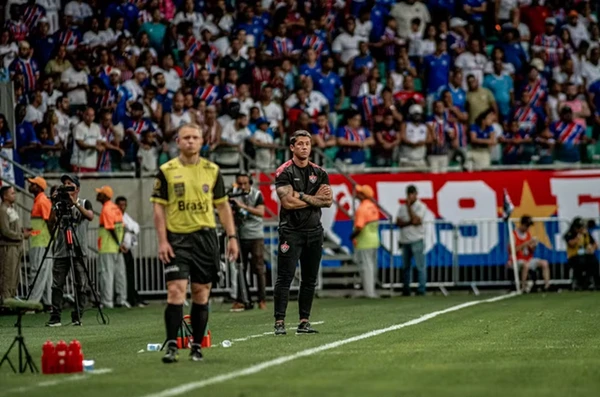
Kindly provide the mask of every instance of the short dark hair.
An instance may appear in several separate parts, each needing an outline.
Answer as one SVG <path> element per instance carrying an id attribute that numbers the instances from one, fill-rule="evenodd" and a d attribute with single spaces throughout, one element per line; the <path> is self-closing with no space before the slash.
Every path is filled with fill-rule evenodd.
<path id="1" fill-rule="evenodd" d="M 290 140 L 290 144 L 293 145 L 295 145 L 296 141 L 299 137 L 306 137 L 311 138 L 311 134 L 308 131 L 304 130 L 299 130 L 295 132 L 294 133 Z"/>
<path id="2" fill-rule="evenodd" d="M 406 194 L 413 194 L 417 193 L 417 189 L 415 185 L 409 185 L 406 189 Z"/>
<path id="3" fill-rule="evenodd" d="M 523 215 L 521 218 L 520 223 L 523 225 L 529 226 L 533 225 L 533 222 L 531 216 L 527 215 Z"/>
<path id="4" fill-rule="evenodd" d="M 4 200 L 6 193 L 13 187 L 11 186 L 3 186 L 1 187 L 0 188 L 0 199 Z"/>
<path id="5" fill-rule="evenodd" d="M 118 203 L 122 201 L 128 202 L 127 201 L 126 197 L 122 196 L 118 196 L 115 200 L 115 203 Z"/>

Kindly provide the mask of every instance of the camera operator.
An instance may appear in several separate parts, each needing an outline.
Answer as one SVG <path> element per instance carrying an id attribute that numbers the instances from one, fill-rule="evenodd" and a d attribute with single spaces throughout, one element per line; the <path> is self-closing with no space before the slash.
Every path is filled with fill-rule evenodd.
<path id="1" fill-rule="evenodd" d="M 61 312 L 63 300 L 63 292 L 67 275 L 70 270 L 70 264 L 69 253 L 65 239 L 65 227 L 71 222 L 79 247 L 75 249 L 73 261 L 74 265 L 74 278 L 78 304 L 77 311 L 71 313 L 72 325 L 81 325 L 81 318 L 85 304 L 86 277 L 85 262 L 87 255 L 87 233 L 89 224 L 94 218 L 91 201 L 79 198 L 80 186 L 79 179 L 74 175 L 65 174 L 61 178 L 62 185 L 56 189 L 52 196 L 53 207 L 52 214 L 60 224 L 53 247 L 53 255 L 54 261 L 52 291 L 52 308 L 50 319 L 46 325 L 52 327 L 61 326 Z"/>
<path id="2" fill-rule="evenodd" d="M 252 308 L 249 285 L 246 275 L 249 264 L 252 274 L 256 275 L 257 281 L 259 307 L 262 311 L 266 309 L 266 286 L 264 256 L 264 230 L 263 219 L 265 211 L 264 199 L 259 189 L 252 187 L 253 183 L 251 176 L 245 173 L 236 175 L 236 188 L 231 196 L 230 202 L 233 210 L 241 246 L 241 261 L 242 265 L 238 272 L 239 276 L 237 299 L 231 310 L 237 312 Z"/>
<path id="3" fill-rule="evenodd" d="M 593 289 L 600 289 L 600 266 L 595 254 L 599 246 L 590 233 L 586 224 L 581 217 L 575 217 L 573 221 L 564 237 L 567 244 L 567 263 L 569 268 L 573 270 L 573 290 L 579 290 L 588 288 Z"/>

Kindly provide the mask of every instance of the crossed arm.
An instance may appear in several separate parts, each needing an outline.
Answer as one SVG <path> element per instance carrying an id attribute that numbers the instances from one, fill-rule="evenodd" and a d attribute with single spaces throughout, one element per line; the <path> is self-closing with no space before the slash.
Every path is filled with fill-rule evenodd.
<path id="1" fill-rule="evenodd" d="M 311 206 L 322 208 L 323 207 L 331 207 L 333 199 L 331 187 L 328 185 L 321 185 L 318 191 L 315 195 L 308 195 L 304 194 L 300 200 L 300 193 L 293 190 L 291 185 L 277 187 L 276 191 L 284 209 L 292 210 L 305 208 Z"/>

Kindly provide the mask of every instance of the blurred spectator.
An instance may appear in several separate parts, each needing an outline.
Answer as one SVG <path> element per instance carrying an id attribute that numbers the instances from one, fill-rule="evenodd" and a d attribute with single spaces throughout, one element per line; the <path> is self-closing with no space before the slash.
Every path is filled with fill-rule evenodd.
<path id="1" fill-rule="evenodd" d="M 409 107 L 407 121 L 403 126 L 400 133 L 402 146 L 400 157 L 400 163 L 402 166 L 415 167 L 425 167 L 426 149 L 426 145 L 429 144 L 433 134 L 430 127 L 425 123 L 423 107 L 418 104 L 414 104 Z"/>
<path id="2" fill-rule="evenodd" d="M 338 151 L 337 156 L 338 164 L 348 172 L 364 168 L 366 163 L 366 154 L 364 149 L 373 146 L 374 140 L 369 130 L 362 126 L 362 119 L 360 113 L 352 110 L 346 117 L 346 123 L 339 127 L 336 132 Z"/>
<path id="3" fill-rule="evenodd" d="M 430 136 L 428 140 L 429 144 L 427 160 L 433 173 L 446 172 L 449 162 L 449 156 L 451 150 L 458 138 L 453 125 L 449 120 L 446 114 L 443 101 L 437 100 L 433 105 L 433 113 L 428 122 Z"/>
<path id="4" fill-rule="evenodd" d="M 375 143 L 372 155 L 372 162 L 374 166 L 381 167 L 390 167 L 398 162 L 399 148 L 402 137 L 397 123 L 391 111 L 384 114 L 381 122 L 375 124 Z"/>
<path id="5" fill-rule="evenodd" d="M 215 157 L 215 162 L 222 168 L 239 168 L 243 165 L 241 153 L 244 151 L 244 146 L 247 139 L 251 137 L 251 133 L 248 127 L 248 116 L 242 113 L 237 113 L 228 124 L 223 127 L 220 145 L 218 152 Z"/>
<path id="6" fill-rule="evenodd" d="M 103 151 L 102 142 L 102 138 L 99 125 L 94 122 L 95 116 L 95 112 L 93 108 L 87 108 L 83 113 L 83 120 L 76 125 L 73 132 L 73 137 L 74 143 L 71 158 L 71 163 L 74 172 L 96 172 L 98 164 L 98 153 Z"/>
<path id="7" fill-rule="evenodd" d="M 572 289 L 579 290 L 588 288 L 593 289 L 600 289 L 600 266 L 595 255 L 598 248 L 597 243 L 587 229 L 585 224 L 581 218 L 576 217 L 572 222 L 564 238 L 567 244 L 567 263 L 573 273 L 573 280 Z"/>
<path id="8" fill-rule="evenodd" d="M 575 122 L 573 112 L 570 107 L 566 106 L 560 109 L 560 117 L 559 121 L 555 122 L 550 125 L 550 131 L 556 142 L 558 149 L 556 158 L 559 162 L 570 163 L 577 163 L 581 161 L 581 151 L 580 145 L 589 142 L 587 138 L 585 128 L 579 124 Z"/>
<path id="9" fill-rule="evenodd" d="M 493 73 L 485 75 L 483 86 L 491 91 L 494 96 L 494 99 L 498 107 L 499 115 L 501 121 L 507 120 L 509 115 L 510 110 L 514 102 L 514 85 L 513 80 L 510 75 L 506 74 L 503 70 L 505 65 L 499 60 L 495 60 L 493 67 Z"/>
<path id="10" fill-rule="evenodd" d="M 492 124 L 494 123 L 495 113 L 493 109 L 489 108 L 479 114 L 476 119 L 474 124 L 470 125 L 470 136 L 471 148 L 469 155 L 475 169 L 480 169 L 488 167 L 491 165 L 491 161 L 490 152 L 492 148 L 496 143 L 496 136 Z"/>
<path id="11" fill-rule="evenodd" d="M 479 117 L 482 114 L 489 109 L 493 109 L 496 114 L 497 105 L 492 93 L 486 88 L 480 86 L 477 78 L 473 75 L 468 75 L 467 79 L 469 90 L 466 96 L 467 106 L 469 116 L 468 119 L 470 125 L 474 123 Z"/>

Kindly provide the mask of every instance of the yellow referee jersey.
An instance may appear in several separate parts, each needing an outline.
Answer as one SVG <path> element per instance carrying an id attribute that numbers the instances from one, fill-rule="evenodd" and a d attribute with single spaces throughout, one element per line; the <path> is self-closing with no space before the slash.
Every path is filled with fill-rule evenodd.
<path id="1" fill-rule="evenodd" d="M 228 200 L 225 190 L 224 182 L 219 169 L 217 165 L 203 158 L 195 165 L 183 165 L 178 157 L 162 165 L 155 179 L 151 202 L 164 205 L 166 209 L 166 222 L 167 230 L 174 233 L 191 233 L 204 228 L 216 228 L 216 222 L 214 214 L 214 206 Z"/>

